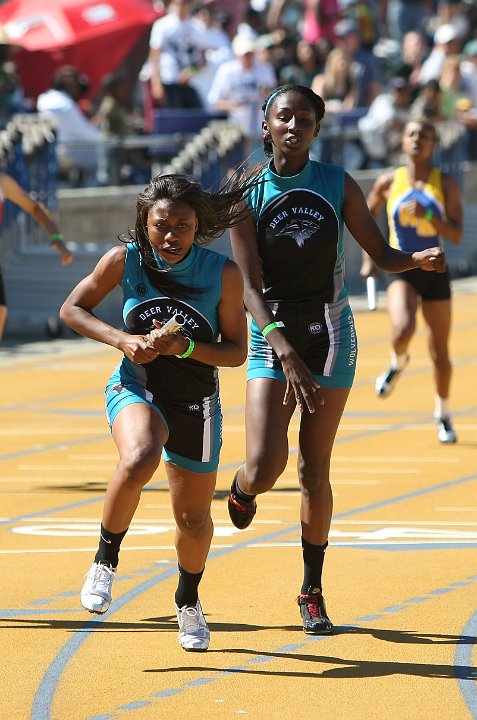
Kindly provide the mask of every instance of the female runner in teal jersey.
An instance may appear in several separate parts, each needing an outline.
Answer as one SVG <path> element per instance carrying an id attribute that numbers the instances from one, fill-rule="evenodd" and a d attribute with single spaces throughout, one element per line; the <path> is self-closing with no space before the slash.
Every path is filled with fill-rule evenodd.
<path id="1" fill-rule="evenodd" d="M 433 158 L 438 139 L 435 127 L 427 119 L 415 119 L 408 123 L 403 130 L 402 149 L 407 158 L 406 164 L 378 177 L 368 197 L 368 205 L 375 218 L 386 205 L 387 210 L 390 245 L 405 250 L 416 250 L 438 244 L 441 237 L 455 244 L 461 242 L 463 222 L 462 202 L 457 180 L 449 175 L 443 175 L 439 169 L 433 166 Z M 392 353 L 390 365 L 376 380 L 375 390 L 378 397 L 385 398 L 391 393 L 409 360 L 408 349 L 416 328 L 416 316 L 420 303 L 428 334 L 428 347 L 433 366 L 436 389 L 434 413 L 439 443 L 456 443 L 457 437 L 451 420 L 449 399 L 452 370 L 448 347 L 451 324 L 451 289 L 448 272 L 436 275 L 417 270 L 388 278 L 387 297 L 388 312 L 391 324 Z M 364 252 L 361 274 L 364 278 L 377 274 L 376 265 Z"/>
<path id="2" fill-rule="evenodd" d="M 301 515 L 304 579 L 298 599 L 305 633 L 315 634 L 330 633 L 334 628 L 326 613 L 322 592 L 322 570 L 332 513 L 332 492 L 329 479 L 330 459 L 336 433 L 352 385 L 357 355 L 357 341 L 344 273 L 343 224 L 379 266 L 393 273 L 417 267 L 429 270 L 444 269 L 444 255 L 439 247 L 406 254 L 390 248 L 376 225 L 358 185 L 342 168 L 309 161 L 310 147 L 319 130 L 325 110 L 323 100 L 307 87 L 290 85 L 277 88 L 264 105 L 264 152 L 272 158 L 267 167 L 261 169 L 249 199 L 253 215 L 230 231 L 234 256 L 244 275 L 246 305 L 253 318 L 246 401 L 246 461 L 234 476 L 229 499 L 229 512 L 233 523 L 240 528 L 248 527 L 256 511 L 255 496 L 272 488 L 288 462 L 288 426 L 296 406 L 300 412 L 298 474 L 301 491 Z"/>
<path id="3" fill-rule="evenodd" d="M 111 589 L 118 561 L 119 549 L 139 502 L 142 489 L 153 476 L 163 454 L 175 520 L 179 578 L 175 599 L 180 645 L 186 650 L 201 651 L 208 649 L 210 636 L 197 593 L 214 531 L 210 511 L 215 485 L 221 440 L 221 415 L 216 366 L 239 366 L 245 361 L 247 332 L 241 274 L 235 262 L 202 246 L 249 213 L 236 205 L 244 195 L 244 189 L 207 193 L 196 183 L 179 176 L 157 176 L 138 197 L 135 233 L 120 247 L 115 247 L 104 255 L 91 274 L 80 282 L 61 307 L 61 319 L 79 333 L 119 349 L 124 355 L 106 388 L 106 405 L 113 438 L 119 451 L 119 461 L 107 489 L 98 550 L 81 592 L 81 601 L 86 610 L 102 615 L 111 604 Z M 116 329 L 94 315 L 94 308 L 118 286 L 122 287 L 124 330 Z M 172 317 L 182 324 L 179 331 L 163 335 L 161 327 Z"/>

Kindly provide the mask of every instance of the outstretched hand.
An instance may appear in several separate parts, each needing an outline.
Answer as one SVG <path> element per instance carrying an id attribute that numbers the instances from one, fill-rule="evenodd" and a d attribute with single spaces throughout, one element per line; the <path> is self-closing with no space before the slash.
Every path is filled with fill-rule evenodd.
<path id="1" fill-rule="evenodd" d="M 434 247 L 426 250 L 413 253 L 412 257 L 417 267 L 427 271 L 436 271 L 442 273 L 446 271 L 446 260 L 444 251 L 438 247 Z"/>

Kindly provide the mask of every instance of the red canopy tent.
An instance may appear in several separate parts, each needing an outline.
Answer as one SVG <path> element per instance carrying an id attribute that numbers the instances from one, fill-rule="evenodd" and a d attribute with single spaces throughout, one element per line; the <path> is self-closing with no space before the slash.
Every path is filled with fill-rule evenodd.
<path id="1" fill-rule="evenodd" d="M 13 58 L 17 64 L 26 94 L 35 98 L 41 92 L 49 88 L 53 73 L 61 65 L 73 65 L 88 76 L 90 83 L 90 94 L 94 94 L 99 88 L 104 75 L 118 68 L 140 42 L 147 48 L 147 38 L 153 22 L 159 17 L 150 0 L 12 0 L 0 5 L 0 24 L 13 44 L 20 47 Z"/>

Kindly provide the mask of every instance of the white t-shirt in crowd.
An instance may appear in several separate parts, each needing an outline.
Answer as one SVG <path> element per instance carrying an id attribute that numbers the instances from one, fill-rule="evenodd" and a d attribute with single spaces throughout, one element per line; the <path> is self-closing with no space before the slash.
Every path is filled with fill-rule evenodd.
<path id="1" fill-rule="evenodd" d="M 208 103 L 213 106 L 220 101 L 233 101 L 238 105 L 229 111 L 229 120 L 241 127 L 245 137 L 255 137 L 260 134 L 263 115 L 261 108 L 267 95 L 277 84 L 276 74 L 272 65 L 255 60 L 250 70 L 244 69 L 239 60 L 235 59 L 225 63 L 218 68 L 208 95 Z"/>
<path id="2" fill-rule="evenodd" d="M 154 22 L 152 27 L 149 44 L 151 49 L 160 50 L 159 65 L 159 72 L 162 82 L 166 84 L 176 83 L 180 72 L 187 67 L 196 66 L 201 64 L 205 47 L 203 39 L 198 32 L 197 23 L 192 17 L 182 21 L 175 13 L 171 13 Z M 141 79 L 145 79 L 143 72 Z"/>

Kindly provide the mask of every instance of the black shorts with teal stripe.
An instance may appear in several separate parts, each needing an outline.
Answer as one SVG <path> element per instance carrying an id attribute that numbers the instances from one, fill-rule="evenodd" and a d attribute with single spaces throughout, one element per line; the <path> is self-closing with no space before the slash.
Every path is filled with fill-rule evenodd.
<path id="1" fill-rule="evenodd" d="M 133 383 L 122 381 L 119 370 L 112 375 L 105 391 L 106 410 L 109 424 L 111 428 L 117 415 L 126 406 L 133 403 L 145 403 L 159 414 L 169 432 L 169 436 L 163 448 L 163 456 L 166 461 L 197 473 L 209 473 L 218 467 L 222 438 L 222 416 L 218 389 L 210 398 L 186 399 L 175 398 L 165 401 L 156 397 L 148 390 Z"/>
<path id="2" fill-rule="evenodd" d="M 285 327 L 280 329 L 293 347 L 306 364 L 319 384 L 324 387 L 350 388 L 354 380 L 358 350 L 357 339 L 353 315 L 347 299 L 334 303 L 326 304 L 307 301 L 283 304 L 270 304 L 276 320 L 284 322 Z M 261 334 L 253 320 L 248 361 L 247 381 L 261 376 L 285 381 L 281 362 L 269 343 Z"/>

